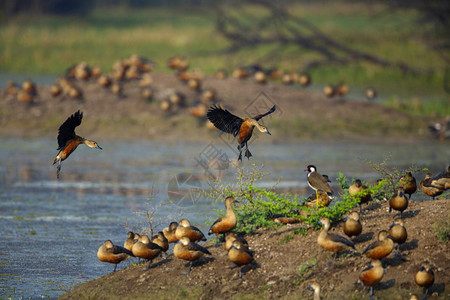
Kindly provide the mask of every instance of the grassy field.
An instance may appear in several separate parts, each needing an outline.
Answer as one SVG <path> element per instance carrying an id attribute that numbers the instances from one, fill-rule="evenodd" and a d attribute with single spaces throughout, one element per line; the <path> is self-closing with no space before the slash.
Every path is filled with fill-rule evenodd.
<path id="1" fill-rule="evenodd" d="M 46 74 L 61 74 L 69 65 L 82 61 L 99 66 L 106 71 L 110 69 L 114 61 L 134 53 L 150 58 L 159 64 L 156 70 L 169 71 L 165 66 L 166 59 L 177 54 L 184 54 L 190 59 L 192 68 L 199 67 L 206 73 L 212 73 L 219 68 L 231 69 L 236 66 L 260 62 L 267 66 L 277 66 L 288 71 L 301 71 L 305 62 L 318 57 L 317 54 L 294 47 L 286 47 L 281 51 L 269 46 L 226 55 L 222 51 L 229 43 L 215 32 L 214 12 L 207 8 L 191 7 L 171 8 L 163 7 L 139 9 L 117 7 L 113 9 L 96 10 L 83 18 L 44 16 L 20 16 L 10 19 L 0 26 L 0 68 L 3 72 L 24 73 L 33 75 Z M 345 66 L 324 66 L 312 72 L 314 83 L 320 86 L 327 83 L 347 82 L 352 87 L 375 86 L 380 93 L 380 97 L 386 105 L 417 114 L 450 114 L 447 95 L 442 86 L 444 64 L 437 55 L 429 50 L 421 40 L 424 29 L 414 23 L 416 16 L 411 12 L 391 12 L 378 5 L 353 4 L 340 2 L 298 4 L 293 9 L 293 14 L 302 17 L 339 41 L 356 49 L 366 51 L 394 61 L 403 61 L 420 70 L 435 70 L 434 74 L 404 75 L 398 70 L 380 67 L 364 63 L 356 63 Z M 257 17 L 260 11 L 249 9 L 243 18 Z"/>

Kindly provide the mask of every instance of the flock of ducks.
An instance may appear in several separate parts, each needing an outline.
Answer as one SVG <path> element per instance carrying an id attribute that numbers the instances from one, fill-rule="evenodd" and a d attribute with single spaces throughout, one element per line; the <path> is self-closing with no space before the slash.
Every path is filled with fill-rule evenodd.
<path id="1" fill-rule="evenodd" d="M 173 255 L 179 259 L 189 261 L 189 268 L 185 273 L 190 272 L 194 262 L 211 253 L 196 242 L 206 241 L 205 235 L 196 227 L 191 225 L 187 219 L 183 219 L 178 222 L 174 222 L 150 239 L 147 235 L 129 232 L 123 246 L 114 245 L 109 239 L 98 249 L 97 257 L 101 261 L 115 264 L 114 272 L 119 263 L 131 257 L 136 257 L 149 261 L 146 270 L 151 269 L 153 260 L 169 250 L 169 243 L 176 243 L 173 249 Z M 389 200 L 389 210 L 399 211 L 399 218 L 394 220 L 389 229 L 380 231 L 377 240 L 370 244 L 361 254 L 372 260 L 370 265 L 358 277 L 364 285 L 370 287 L 370 296 L 373 296 L 373 287 L 381 281 L 385 272 L 381 260 L 389 255 L 397 243 L 396 256 L 399 251 L 399 246 L 407 240 L 407 232 L 401 215 L 408 208 L 408 201 L 417 189 L 416 181 L 411 172 L 407 172 L 400 180 L 397 194 Z M 216 105 L 211 105 L 205 112 L 207 118 L 216 128 L 237 137 L 239 154 L 238 160 L 242 160 L 242 152 L 245 148 L 245 155 L 249 160 L 252 155 L 247 144 L 255 127 L 260 131 L 270 135 L 269 130 L 257 122 L 262 118 L 276 111 L 275 106 L 265 113 L 249 118 L 241 118 Z M 242 266 L 251 264 L 254 260 L 247 241 L 242 237 L 233 232 L 237 224 L 236 216 L 231 205 L 236 202 L 232 196 L 225 199 L 226 215 L 214 222 L 208 233 L 216 235 L 216 247 L 219 235 L 225 236 L 225 247 L 229 259 L 239 270 L 239 278 L 242 278 Z M 359 213 L 353 211 L 345 220 L 343 231 L 348 238 L 338 234 L 329 232 L 331 225 L 330 220 L 324 217 L 319 222 L 324 226 L 317 239 L 318 246 L 334 253 L 333 257 L 334 261 L 340 252 L 351 250 L 355 251 L 355 245 L 352 239 L 363 231 Z M 60 126 L 58 133 L 58 152 L 52 164 L 57 164 L 57 178 L 60 176 L 61 164 L 81 143 L 91 148 L 102 150 L 98 143 L 76 135 L 75 128 L 81 124 L 83 116 L 82 111 L 77 111 Z M 329 183 L 328 176 L 319 173 L 313 164 L 306 167 L 308 185 L 316 192 L 310 198 L 319 206 L 329 206 L 334 192 Z M 434 199 L 450 187 L 450 167 L 445 171 L 437 175 L 427 174 L 418 186 L 423 192 Z M 145 72 L 150 72 L 154 63 L 134 57 L 129 59 L 128 65 L 124 63 L 118 64 L 112 74 L 118 78 L 145 78 Z M 189 64 L 183 57 L 176 57 L 168 61 L 168 67 L 175 69 L 180 80 L 187 80 L 189 86 L 196 90 L 202 85 L 196 72 L 186 72 Z M 416 283 L 425 289 L 425 295 L 434 281 L 434 274 L 429 265 L 424 263 L 414 277 Z M 360 213 L 362 213 L 361 204 L 368 203 L 372 198 L 359 178 L 349 187 L 348 194 L 360 198 Z M 242 68 L 232 74 L 240 79 L 253 72 L 257 81 L 263 83 L 262 79 L 268 72 L 254 66 L 253 68 Z M 70 76 L 85 79 L 95 75 L 94 69 L 87 71 L 86 67 L 75 66 L 69 70 Z M 320 288 L 319 284 L 312 284 L 309 288 L 315 291 L 315 299 L 319 298 Z M 227 75 L 222 69 L 215 77 L 223 78 Z M 310 84 L 310 79 L 300 77 L 304 85 Z M 280 219 L 282 223 L 291 223 L 292 218 Z M 107 79 L 97 73 L 99 82 Z M 33 84 L 26 85 L 29 91 Z M 273 70 L 268 74 L 279 74 Z M 312 200 L 309 205 L 314 205 Z"/>
<path id="2" fill-rule="evenodd" d="M 173 255 L 179 259 L 189 261 L 189 269 L 182 274 L 190 274 L 193 263 L 205 255 L 211 255 L 210 251 L 196 243 L 199 241 L 206 241 L 206 238 L 199 228 L 191 225 L 187 219 L 183 219 L 178 222 L 171 222 L 169 226 L 165 228 L 151 239 L 146 235 L 141 235 L 137 233 L 129 232 L 123 246 L 114 245 L 110 240 L 105 241 L 103 245 L 98 249 L 97 256 L 100 261 L 115 264 L 114 272 L 116 270 L 117 264 L 131 257 L 136 257 L 149 261 L 146 270 L 150 269 L 153 260 L 168 250 L 170 243 L 176 243 L 173 249 Z M 217 235 L 226 235 L 224 245 L 230 261 L 236 265 L 230 268 L 240 267 L 238 275 L 240 279 L 242 276 L 242 267 L 253 262 L 253 252 L 249 248 L 248 242 L 242 237 L 231 231 L 236 227 L 237 223 L 236 216 L 231 207 L 232 203 L 237 202 L 232 196 L 225 199 L 226 215 L 216 220 L 211 227 L 209 231 L 209 235 L 213 234 Z M 218 239 L 216 239 L 216 248 L 217 244 Z"/>
<path id="3" fill-rule="evenodd" d="M 191 225 L 187 219 L 181 219 L 179 223 L 173 222 L 151 239 L 146 235 L 129 232 L 123 247 L 114 244 L 108 239 L 98 250 L 97 257 L 101 261 L 115 264 L 114 272 L 118 263 L 130 257 L 137 257 L 149 261 L 146 270 L 150 269 L 153 260 L 169 249 L 169 243 L 176 243 L 173 250 L 174 256 L 180 259 L 190 261 L 189 268 L 186 273 L 190 273 L 193 262 L 206 255 L 212 254 L 206 249 L 195 242 L 206 241 L 204 234 L 196 227 Z M 394 210 L 399 211 L 400 219 L 395 219 L 389 229 L 380 231 L 378 235 L 378 240 L 370 244 L 361 254 L 372 260 L 371 264 L 361 273 L 359 278 L 364 285 L 370 287 L 370 296 L 373 296 L 373 287 L 380 282 L 384 275 L 384 271 L 381 260 L 389 255 L 397 244 L 396 256 L 398 256 L 399 246 L 407 240 L 407 232 L 402 219 L 402 213 L 407 209 L 409 200 L 417 188 L 416 180 L 410 171 L 400 178 L 398 192 L 389 201 L 389 211 Z M 244 238 L 231 232 L 237 225 L 236 216 L 231 206 L 236 200 L 232 197 L 227 197 L 225 201 L 226 215 L 214 222 L 208 233 L 217 235 L 226 235 L 225 242 L 225 247 L 231 262 L 240 267 L 253 263 L 253 254 Z M 248 159 L 252 156 L 248 149 L 247 142 L 255 126 L 262 132 L 269 133 L 267 128 L 260 125 L 257 121 L 261 118 L 275 111 L 275 106 L 266 113 L 250 118 L 242 119 L 219 107 L 213 105 L 208 112 L 208 117 L 215 126 L 219 129 L 238 137 L 239 151 L 246 147 L 245 155 Z M 331 224 L 329 219 L 323 217 L 319 223 L 323 225 L 323 229 L 318 236 L 317 241 L 318 245 L 334 254 L 332 259 L 336 259 L 339 253 L 350 249 L 355 250 L 355 246 L 352 238 L 361 234 L 362 230 L 360 216 L 357 212 L 353 212 L 345 219 L 344 232 L 348 238 L 329 231 Z M 58 164 L 57 169 L 58 179 L 62 163 L 80 144 L 84 144 L 91 148 L 102 149 L 97 142 L 86 139 L 75 134 L 75 128 L 81 124 L 83 113 L 78 111 L 72 115 L 60 126 L 58 134 L 58 153 L 54 160 L 54 164 Z M 305 170 L 307 174 L 307 183 L 315 192 L 316 206 L 327 206 L 333 197 L 333 190 L 329 184 L 328 176 L 317 173 L 317 166 L 309 165 Z M 450 165 L 447 170 L 434 176 L 428 173 L 418 186 L 426 194 L 434 198 L 450 188 Z M 425 262 L 415 276 L 416 283 L 425 288 L 425 295 L 434 281 L 434 275 L 429 265 Z M 361 180 L 357 179 L 348 189 L 349 194 L 360 199 L 360 213 L 362 213 L 361 204 L 369 202 L 372 198 L 366 186 L 362 184 Z M 297 223 L 291 218 L 286 218 L 281 223 Z M 317 295 L 319 290 L 318 285 L 310 285 Z M 242 268 L 239 268 L 239 277 L 242 277 Z M 239 153 L 239 159 L 243 159 Z"/>

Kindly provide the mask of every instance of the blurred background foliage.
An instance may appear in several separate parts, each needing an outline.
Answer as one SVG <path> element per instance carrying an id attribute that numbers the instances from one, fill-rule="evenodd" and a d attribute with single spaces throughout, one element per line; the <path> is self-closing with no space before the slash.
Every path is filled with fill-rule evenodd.
<path id="1" fill-rule="evenodd" d="M 287 0 L 275 2 L 260 0 L 234 1 L 188 1 L 136 0 L 132 1 L 78 0 L 5 0 L 0 2 L 1 25 L 0 30 L 0 69 L 4 72 L 35 74 L 62 74 L 67 67 L 82 60 L 110 71 L 113 61 L 137 53 L 159 63 L 158 71 L 168 72 L 165 63 L 166 59 L 177 54 L 187 55 L 193 68 L 199 67 L 208 75 L 220 68 L 231 70 L 235 67 L 256 63 L 293 72 L 310 72 L 315 84 L 346 82 L 351 86 L 365 87 L 370 86 L 382 87 L 387 105 L 414 113 L 426 112 L 423 102 L 430 102 L 431 111 L 448 111 L 448 97 L 450 81 L 450 28 L 449 23 L 450 1 L 391 0 L 367 1 L 349 0 L 291 1 Z M 405 101 L 420 102 L 416 105 L 404 105 Z"/>

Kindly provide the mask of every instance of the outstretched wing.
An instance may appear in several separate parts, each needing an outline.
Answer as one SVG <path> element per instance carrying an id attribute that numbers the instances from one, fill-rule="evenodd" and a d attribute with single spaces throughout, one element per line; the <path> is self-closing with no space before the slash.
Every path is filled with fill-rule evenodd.
<path id="1" fill-rule="evenodd" d="M 78 110 L 78 111 L 73 114 L 59 127 L 58 136 L 57 141 L 58 139 L 58 149 L 56 150 L 61 150 L 66 144 L 69 140 L 75 137 L 75 128 L 81 124 L 83 113 Z"/>
<path id="2" fill-rule="evenodd" d="M 263 117 L 268 115 L 272 113 L 276 110 L 276 106 L 274 105 L 269 111 L 263 114 L 258 115 L 253 118 L 257 121 Z"/>
<path id="3" fill-rule="evenodd" d="M 233 136 L 238 136 L 240 128 L 244 120 L 232 114 L 227 110 L 225 110 L 217 106 L 211 106 L 207 113 L 207 117 L 214 125 L 214 126 L 223 131 L 230 134 L 233 134 Z"/>

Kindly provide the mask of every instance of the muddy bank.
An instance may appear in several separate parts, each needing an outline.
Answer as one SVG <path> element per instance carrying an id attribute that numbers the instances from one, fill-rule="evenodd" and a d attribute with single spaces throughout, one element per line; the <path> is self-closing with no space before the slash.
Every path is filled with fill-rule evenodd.
<path id="1" fill-rule="evenodd" d="M 312 298 L 312 293 L 304 288 L 313 282 L 319 282 L 322 288 L 322 296 L 326 299 L 368 299 L 368 291 L 362 289 L 358 283 L 358 275 L 371 262 L 363 256 L 342 255 L 331 265 L 326 264 L 332 259 L 330 253 L 318 246 L 316 242 L 319 231 L 308 229 L 305 236 L 294 233 L 295 229 L 306 226 L 299 224 L 282 227 L 274 231 L 259 230 L 253 234 L 246 236 L 250 246 L 255 252 L 256 263 L 244 269 L 243 279 L 237 279 L 237 271 L 228 269 L 231 264 L 222 245 L 216 248 L 211 242 L 203 244 L 213 255 L 201 259 L 195 266 L 189 275 L 180 274 L 186 269 L 186 263 L 172 256 L 165 259 L 158 259 L 150 270 L 144 271 L 145 265 L 135 265 L 126 267 L 130 262 L 123 262 L 116 273 L 107 273 L 113 270 L 113 265 L 105 264 L 105 276 L 79 285 L 59 299 L 109 299 L 114 298 L 129 299 L 140 298 L 165 299 L 262 299 L 275 299 Z M 450 203 L 447 199 L 421 202 L 412 201 L 404 215 L 404 220 L 408 233 L 408 240 L 400 247 L 403 258 L 396 258 L 393 253 L 382 261 L 387 270 L 381 282 L 375 289 L 375 295 L 380 299 L 408 299 L 413 294 L 422 295 L 422 290 L 414 282 L 414 275 L 424 260 L 428 260 L 433 268 L 435 275 L 435 282 L 430 291 L 431 299 L 445 299 L 449 298 L 450 264 L 448 254 L 448 244 L 439 242 L 435 235 L 433 226 L 437 221 L 448 219 Z M 393 214 L 388 214 L 388 204 L 384 202 L 368 205 L 362 218 L 363 234 L 354 240 L 359 254 L 373 241 L 380 230 L 388 229 L 393 219 Z M 342 223 L 333 226 L 332 232 L 343 234 Z M 92 255 L 96 253 L 93 248 Z"/>

